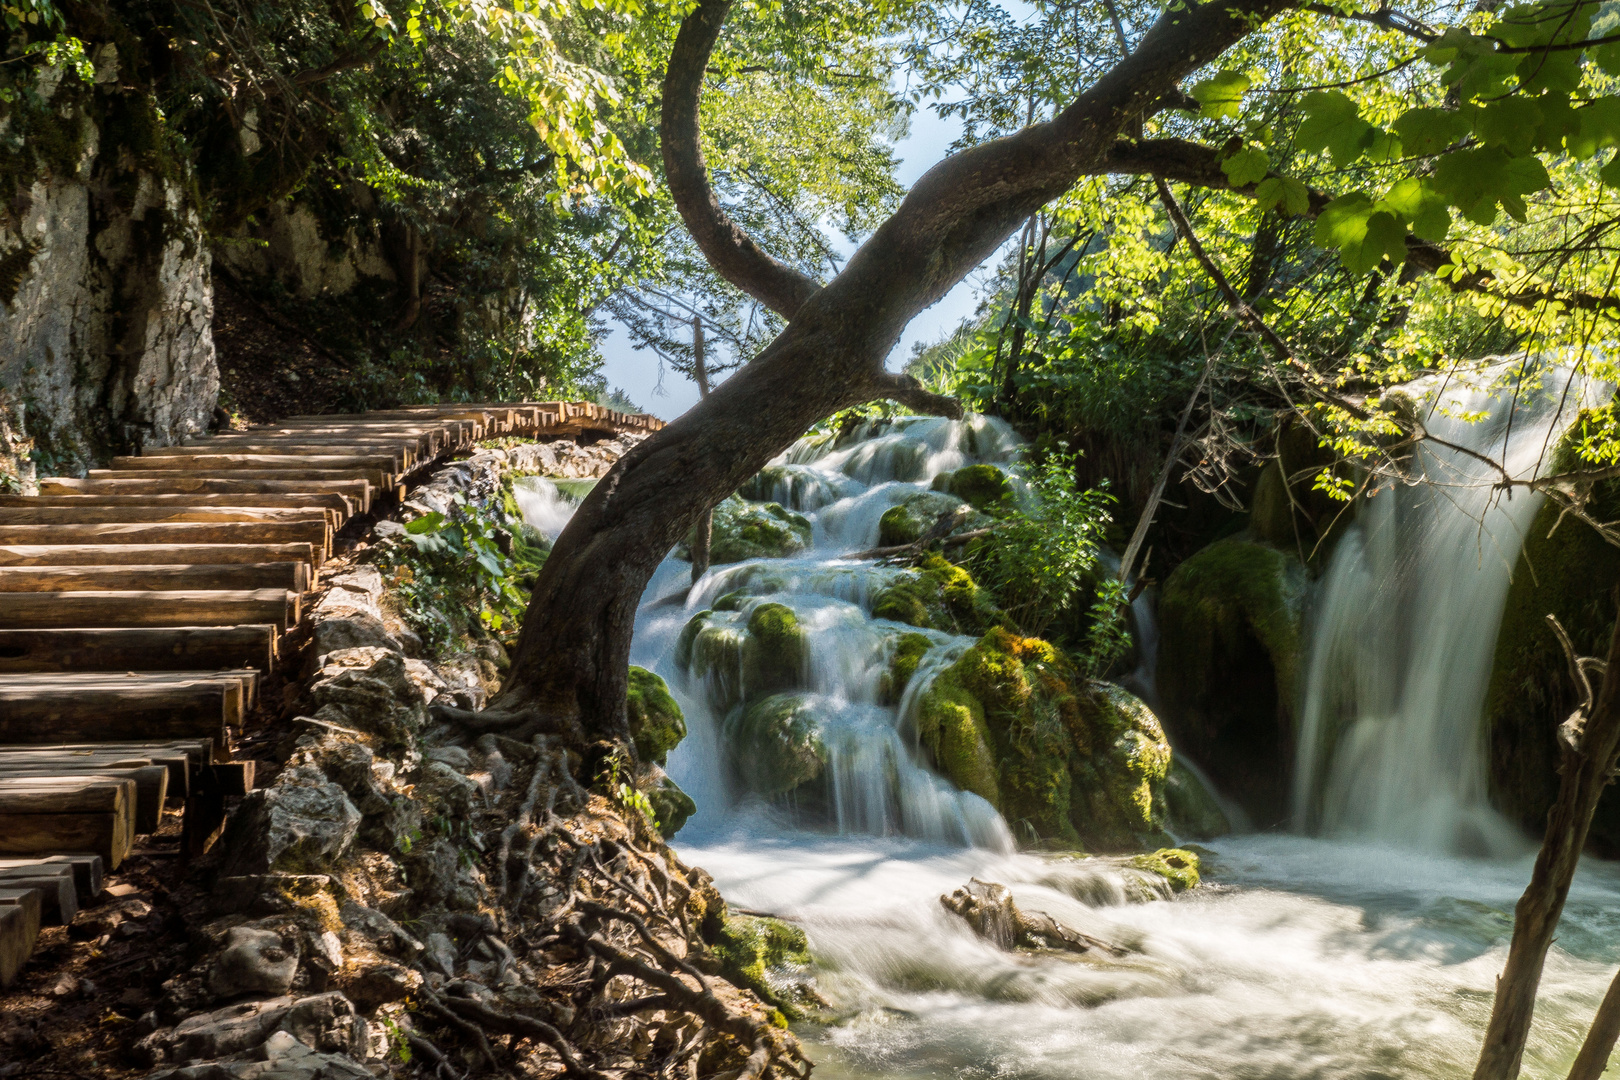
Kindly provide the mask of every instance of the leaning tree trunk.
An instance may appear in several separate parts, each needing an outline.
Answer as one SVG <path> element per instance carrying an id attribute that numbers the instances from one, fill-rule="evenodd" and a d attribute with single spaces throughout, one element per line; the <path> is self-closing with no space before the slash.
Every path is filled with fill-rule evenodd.
<path id="1" fill-rule="evenodd" d="M 1019 224 L 1085 174 L 1115 171 L 1121 134 L 1150 114 L 1186 100 L 1176 84 L 1298 0 L 1217 0 L 1194 6 L 1173 5 L 1129 54 L 1052 120 L 953 155 L 922 176 L 898 208 L 825 287 L 763 251 L 719 206 L 702 154 L 697 109 L 708 63 L 731 6 L 731 0 L 700 0 L 678 32 L 664 82 L 661 136 L 667 186 L 690 232 L 717 272 L 788 320 L 784 331 L 757 357 L 683 416 L 629 452 L 589 495 L 559 538 L 536 584 L 516 653 L 501 693 L 486 712 L 455 717 L 477 729 L 555 730 L 577 740 L 626 740 L 627 663 L 636 605 L 655 567 L 702 515 L 818 421 L 841 408 L 886 397 L 920 411 L 959 416 L 958 405 L 883 367 L 908 322 L 992 254 Z"/>
<path id="2" fill-rule="evenodd" d="M 713 524 L 713 507 L 704 511 L 695 528 L 694 540 L 691 546 L 691 579 L 694 585 L 706 574 L 710 566 Z M 709 397 L 710 386 L 706 364 L 705 345 L 701 315 L 693 315 L 694 376 L 701 399 Z"/>

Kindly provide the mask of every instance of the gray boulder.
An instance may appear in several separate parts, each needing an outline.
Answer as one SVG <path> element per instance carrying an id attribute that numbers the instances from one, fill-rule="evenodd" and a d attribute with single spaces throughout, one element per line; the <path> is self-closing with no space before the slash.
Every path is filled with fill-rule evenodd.
<path id="1" fill-rule="evenodd" d="M 330 1053 L 363 1054 L 366 1041 L 366 1022 L 355 1013 L 354 1006 L 342 993 L 327 993 L 298 999 L 288 996 L 238 1004 L 210 1012 L 188 1016 L 173 1027 L 157 1030 L 136 1043 L 135 1052 L 152 1064 L 228 1057 L 263 1044 L 274 1032 L 285 1031 L 309 1048 Z"/>
<path id="2" fill-rule="evenodd" d="M 248 994 L 285 995 L 290 988 L 297 971 L 299 957 L 296 946 L 290 948 L 281 935 L 272 931 L 240 926 L 227 931 L 224 949 L 216 959 L 208 977 L 209 990 L 226 1000 Z"/>
<path id="3" fill-rule="evenodd" d="M 318 770 L 307 766 L 285 770 L 274 786 L 250 792 L 232 818 L 224 843 L 226 856 L 219 875 L 229 877 L 265 874 L 277 870 L 299 872 L 312 863 L 324 865 L 338 858 L 349 848 L 363 817 L 340 786 L 330 781 Z"/>

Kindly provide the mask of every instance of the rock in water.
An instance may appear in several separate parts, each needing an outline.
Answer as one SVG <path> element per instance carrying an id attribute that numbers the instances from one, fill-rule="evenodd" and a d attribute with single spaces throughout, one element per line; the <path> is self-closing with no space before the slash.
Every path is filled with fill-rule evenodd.
<path id="1" fill-rule="evenodd" d="M 662 766 L 666 762 L 667 756 L 686 736 L 687 730 L 681 707 L 670 694 L 664 680 L 657 675 L 643 668 L 631 666 L 629 670 L 627 708 L 630 732 L 639 758 L 644 762 Z"/>
<path id="2" fill-rule="evenodd" d="M 765 796 L 784 794 L 820 778 L 828 759 L 814 712 L 814 699 L 808 695 L 786 693 L 772 696 L 748 706 L 738 706 L 726 719 L 726 739 L 735 769 L 752 791 Z"/>
<path id="3" fill-rule="evenodd" d="M 812 530 L 808 519 L 783 507 L 778 503 L 749 503 L 733 495 L 714 508 L 710 555 L 712 566 L 759 558 L 781 558 L 798 554 L 810 547 Z M 685 542 L 688 552 L 696 537 L 690 534 Z"/>
<path id="4" fill-rule="evenodd" d="M 1128 950 L 1093 937 L 1059 922 L 1045 912 L 1026 912 L 1018 907 L 1006 886 L 973 878 L 968 884 L 940 897 L 941 904 L 951 913 L 963 919 L 977 935 L 999 948 L 1010 952 L 1014 948 L 1088 953 L 1096 950 L 1115 956 L 1125 955 Z"/>

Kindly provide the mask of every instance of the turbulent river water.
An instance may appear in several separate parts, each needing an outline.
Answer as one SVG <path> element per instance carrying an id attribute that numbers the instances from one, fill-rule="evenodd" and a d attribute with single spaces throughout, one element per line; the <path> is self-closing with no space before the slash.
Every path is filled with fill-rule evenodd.
<path id="1" fill-rule="evenodd" d="M 916 686 L 972 642 L 941 634 L 897 707 L 878 705 L 886 625 L 870 619 L 870 597 L 888 570 L 839 557 L 875 545 L 880 514 L 948 468 L 1014 459 L 1017 439 L 997 422 L 924 420 L 883 428 L 837 451 L 807 440 L 782 456 L 790 474 L 772 497 L 812 518 L 815 542 L 801 557 L 717 567 L 689 592 L 689 563 L 671 558 L 645 594 L 631 661 L 663 673 L 685 709 L 691 734 L 670 758 L 669 771 L 700 807 L 675 841 L 683 858 L 708 870 L 733 905 L 791 918 L 807 929 L 823 993 L 837 1005 L 837 1022 L 801 1029 L 820 1077 L 1293 1078 L 1456 1077 L 1470 1075 L 1511 927 L 1512 907 L 1529 876 L 1533 846 L 1486 807 L 1477 718 L 1506 585 L 1533 499 L 1490 505 L 1464 455 L 1428 455 L 1419 463 L 1443 484 L 1383 493 L 1369 500 L 1317 589 L 1293 833 L 1235 835 L 1207 844 L 1205 887 L 1172 900 L 1132 904 L 1111 868 L 1017 852 L 990 804 L 956 791 L 921 765 L 905 733 Z M 763 574 L 811 632 L 812 689 L 821 696 L 832 759 L 834 827 L 803 828 L 784 812 L 741 799 L 728 778 L 720 721 L 704 687 L 684 687 L 671 655 L 682 624 L 742 581 Z M 1577 880 L 1544 983 L 1524 1075 L 1563 1077 L 1620 954 L 1620 870 L 1588 859 Z M 1020 904 L 1135 950 L 1124 960 L 1006 954 L 975 938 L 937 899 L 973 877 L 1007 883 Z M 1452 406 L 1492 413 L 1485 425 L 1430 417 L 1430 427 L 1480 452 L 1506 452 L 1514 470 L 1535 467 L 1560 412 L 1455 390 Z M 535 522 L 555 534 L 567 518 L 567 500 L 541 486 L 533 500 Z"/>

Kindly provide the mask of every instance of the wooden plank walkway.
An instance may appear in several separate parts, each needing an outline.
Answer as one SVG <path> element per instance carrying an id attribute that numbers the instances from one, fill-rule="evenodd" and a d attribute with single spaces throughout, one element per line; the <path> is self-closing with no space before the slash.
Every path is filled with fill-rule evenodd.
<path id="1" fill-rule="evenodd" d="M 583 402 L 415 406 L 361 414 L 304 416 L 115 459 L 83 478 L 43 478 L 35 496 L 0 495 L 0 988 L 9 984 L 28 960 L 42 926 L 64 924 L 96 897 L 141 836 L 158 830 L 166 811 L 182 813 L 182 850 L 189 856 L 207 850 L 224 822 L 225 799 L 253 788 L 253 762 L 232 760 L 233 739 L 254 707 L 260 678 L 278 662 L 281 635 L 297 624 L 339 530 L 382 498 L 398 498 L 442 456 L 494 436 L 547 438 L 655 432 L 663 422 Z"/>

